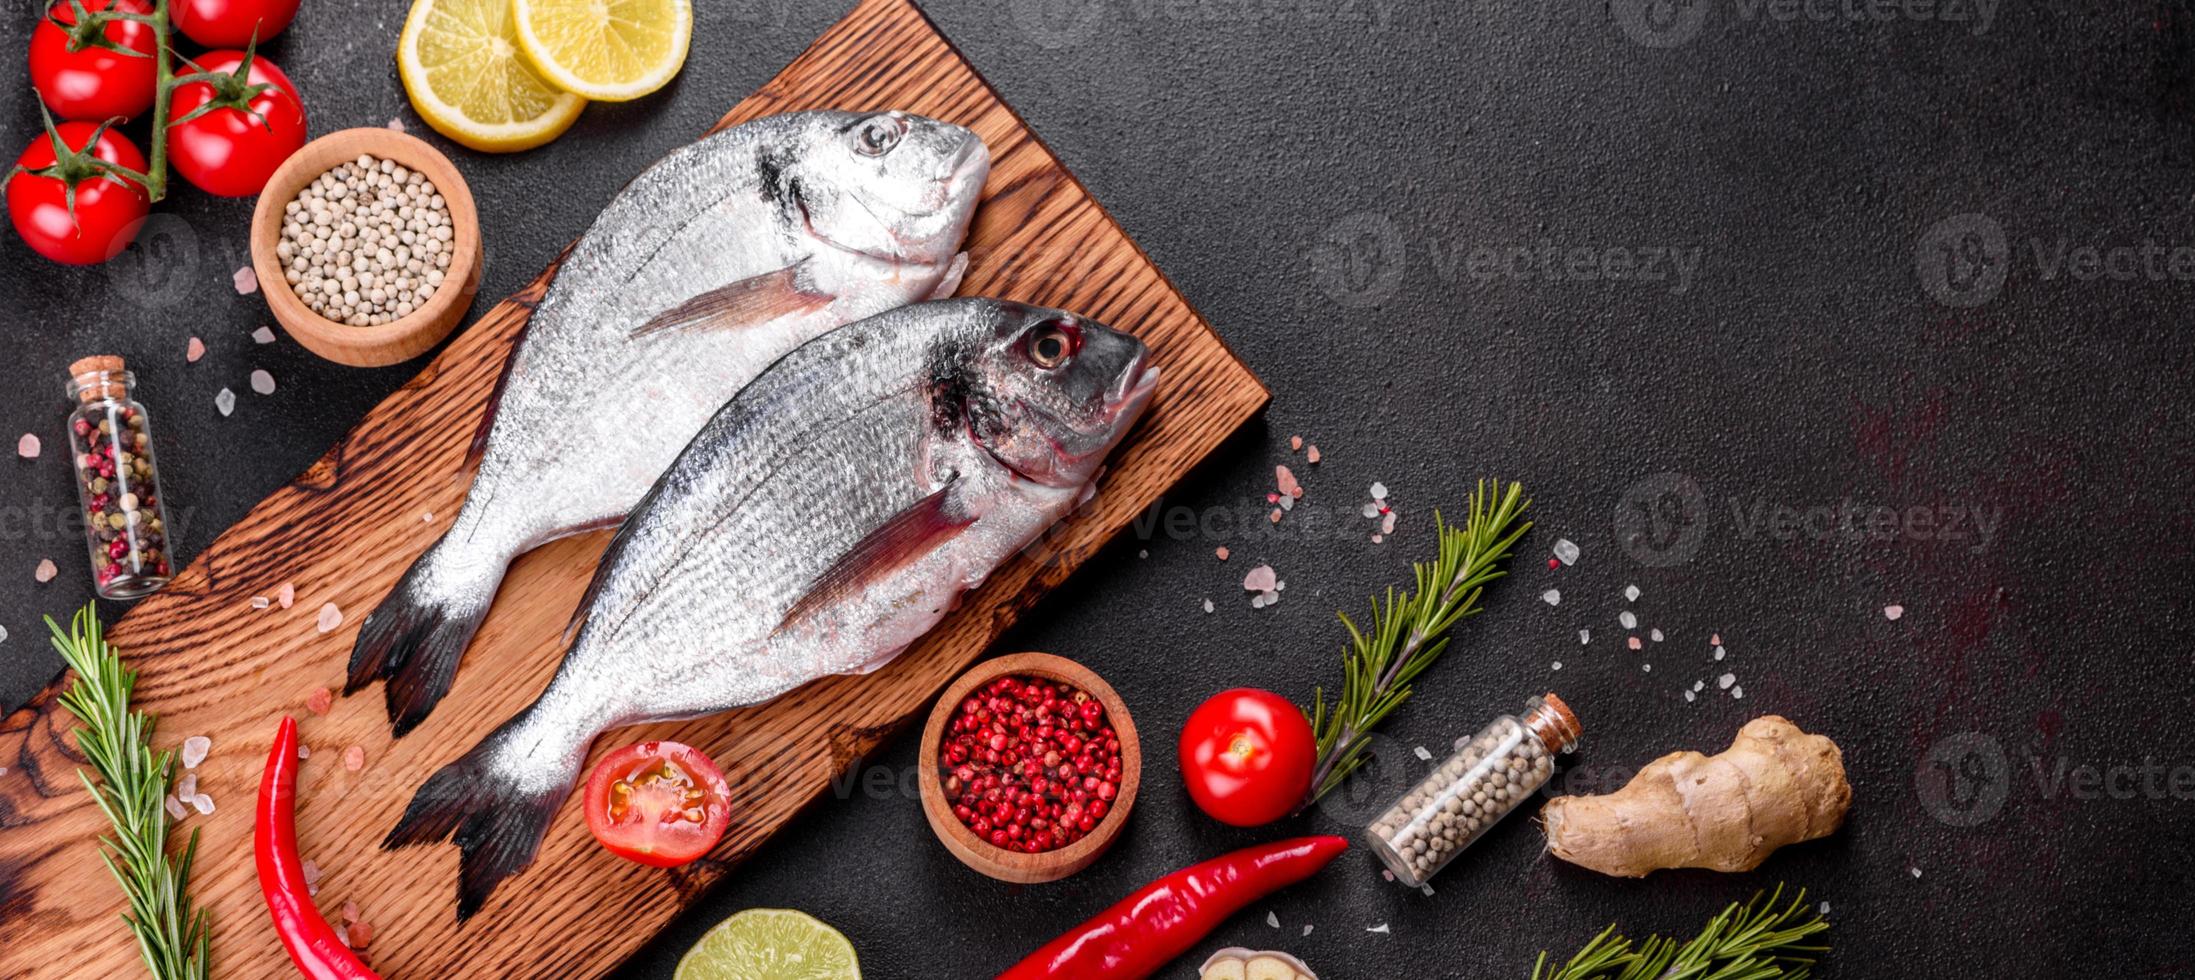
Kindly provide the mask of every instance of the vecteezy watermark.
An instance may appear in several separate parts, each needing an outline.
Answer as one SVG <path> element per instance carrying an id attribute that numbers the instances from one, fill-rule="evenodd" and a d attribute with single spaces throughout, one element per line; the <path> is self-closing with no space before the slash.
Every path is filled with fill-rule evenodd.
<path id="1" fill-rule="evenodd" d="M 1617 503 L 1612 520 L 1616 541 L 1630 557 L 1646 567 L 1665 567 L 1685 563 L 1695 555 L 1705 536 L 1708 515 L 1705 497 L 1696 482 L 1682 473 L 1666 472 L 1650 475 L 1630 486 Z"/>
<path id="2" fill-rule="evenodd" d="M 1916 274 L 1924 293 L 1943 305 L 1959 308 L 1977 307 L 1997 298 L 2016 266 L 2043 282 L 2195 282 L 2195 244 L 2176 244 L 2146 239 L 2136 242 L 2082 242 L 2065 235 L 2029 237 L 2014 243 L 1997 220 L 1982 213 L 1964 213 L 1939 220 L 1917 239 L 1915 251 Z"/>
<path id="3" fill-rule="evenodd" d="M 1711 0 L 1610 0 L 1610 17 L 1625 36 L 1645 47 L 1670 48 L 1684 45 L 1698 37 L 1710 16 L 1726 16 L 1740 23 L 1870 25 L 1908 22 L 1944 24 L 1978 37 L 1988 33 L 1994 23 L 2000 0 L 1730 0 L 1727 11 L 1716 10 Z"/>
<path id="4" fill-rule="evenodd" d="M 1429 240 L 1414 250 L 1391 217 L 1379 212 L 1356 212 L 1334 221 L 1310 244 L 1308 259 L 1314 279 L 1330 299 L 1349 307 L 1373 307 L 1393 297 L 1412 268 L 1411 255 L 1415 251 L 1426 269 L 1441 283 L 1510 281 L 1525 282 L 1648 284 L 1678 296 L 1690 291 L 1705 254 L 1699 245 L 1568 243 L 1550 239 L 1499 243 Z"/>
<path id="5" fill-rule="evenodd" d="M 1960 732 L 1937 740 L 1923 757 L 1914 774 L 1916 795 L 1931 817 L 1951 827 L 1975 828 L 1996 818 L 2011 795 L 2015 772 L 2014 761 L 1997 739 L 1983 732 Z M 2105 764 L 2078 762 L 2062 756 L 2046 757 L 2040 752 L 2028 752 L 2022 763 L 2038 800 L 2195 801 L 2195 762 L 2173 762 L 2149 756 Z"/>
<path id="6" fill-rule="evenodd" d="M 1898 507 L 1864 504 L 1847 498 L 1831 503 L 1794 507 L 1757 498 L 1751 501 L 1733 500 L 1731 506 L 1733 524 L 1741 537 L 1767 537 L 1786 542 L 1803 539 L 1884 542 L 1899 540 L 1969 543 L 1970 551 L 1979 555 L 1994 542 L 2003 517 L 2002 509 L 1980 504 L 1947 503 Z"/>
<path id="7" fill-rule="evenodd" d="M 1047 49 L 1060 49 L 1090 40 L 1108 20 L 1173 25 L 1242 26 L 1293 23 L 1320 28 L 1356 26 L 1384 30 L 1401 0 L 1009 0 L 1013 22 L 1034 42 Z"/>

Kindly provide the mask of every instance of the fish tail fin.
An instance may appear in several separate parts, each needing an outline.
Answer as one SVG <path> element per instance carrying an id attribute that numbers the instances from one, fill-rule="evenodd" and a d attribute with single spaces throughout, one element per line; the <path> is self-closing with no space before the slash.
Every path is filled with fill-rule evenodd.
<path id="1" fill-rule="evenodd" d="M 533 863 L 555 811 L 570 792 L 592 733 L 569 750 L 565 778 L 546 783 L 525 776 L 528 766 L 509 765 L 510 751 L 529 714 L 522 714 L 503 725 L 464 756 L 440 769 L 418 790 L 395 827 L 382 839 L 381 848 L 389 850 L 450 839 L 461 851 L 457 913 L 461 922 L 475 915 L 502 881 L 524 870 Z M 574 733 L 533 730 L 525 735 L 538 741 L 545 737 L 568 741 Z"/>
<path id="2" fill-rule="evenodd" d="M 387 711 L 396 736 L 402 737 L 424 720 L 450 688 L 463 653 L 486 615 L 510 556 L 456 555 L 461 545 L 447 536 L 421 556 L 360 628 L 351 657 L 344 694 L 351 694 L 376 680 L 386 680 Z"/>

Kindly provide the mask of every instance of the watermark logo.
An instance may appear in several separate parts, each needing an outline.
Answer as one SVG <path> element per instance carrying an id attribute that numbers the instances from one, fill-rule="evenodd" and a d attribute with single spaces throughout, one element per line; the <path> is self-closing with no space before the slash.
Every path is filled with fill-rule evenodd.
<path id="1" fill-rule="evenodd" d="M 1846 497 L 1835 503 L 1798 507 L 1756 499 L 1750 502 L 1735 499 L 1731 505 L 1733 523 L 1741 538 L 1767 537 L 1786 542 L 1803 538 L 1820 541 L 1837 540 L 1880 543 L 1898 540 L 1968 544 L 1969 552 L 1980 554 L 1993 545 L 2003 518 L 2003 509 L 1986 505 L 1949 502 L 1903 507 L 1863 504 Z"/>
<path id="2" fill-rule="evenodd" d="M 1983 213 L 1965 213 L 1946 218 L 1932 226 L 1916 243 L 1915 256 L 1916 273 L 1923 290 L 1938 303 L 1955 308 L 1969 308 L 1986 304 L 1996 297 L 2004 285 L 2009 272 L 2011 253 L 2002 225 Z"/>
<path id="3" fill-rule="evenodd" d="M 1048 50 L 1056 50 L 1079 44 L 1093 36 L 1104 13 L 1102 4 L 1096 0 L 1010 0 L 1012 21 L 1037 45 Z"/>
<path id="4" fill-rule="evenodd" d="M 2005 752 L 1995 738 L 1980 732 L 1965 732 L 1939 740 L 1930 749 L 1915 774 L 1915 790 L 1924 808 L 1935 820 L 1952 827 L 1965 828 L 1977 826 L 1996 817 L 2010 792 L 2010 766 Z"/>
<path id="5" fill-rule="evenodd" d="M 1634 42 L 1649 48 L 1674 48 L 1689 43 L 1699 34 L 1707 16 L 1707 0 L 1611 0 L 1610 14 L 1622 32 Z"/>
<path id="6" fill-rule="evenodd" d="M 191 223 L 171 212 L 159 211 L 146 216 L 131 245 L 104 265 L 110 291 L 143 310 L 154 311 L 166 309 L 185 299 L 199 279 L 203 255 L 200 239 Z"/>
<path id="7" fill-rule="evenodd" d="M 1696 554 L 1705 537 L 1707 525 L 1707 501 L 1698 484 L 1685 474 L 1670 471 L 1651 475 L 1631 485 L 1616 504 L 1613 521 L 1616 540 L 1632 559 L 1647 567 L 1666 567 L 1686 563 Z"/>
<path id="8" fill-rule="evenodd" d="M 1402 234 L 1390 217 L 1382 213 L 1360 212 L 1347 216 L 1330 226 L 1312 248 L 1310 258 L 1314 277 L 1328 297 L 1341 305 L 1358 308 L 1375 306 L 1391 298 L 1403 280 L 1405 249 Z"/>
<path id="9" fill-rule="evenodd" d="M 2089 802 L 2094 800 L 2180 802 L 2195 800 L 2195 763 L 2145 756 L 2103 763 L 2081 762 L 2062 756 L 2047 756 L 2032 747 L 2012 754 L 1988 733 L 1968 731 L 1945 736 L 1930 747 L 1914 773 L 1914 787 L 1921 804 L 1933 819 L 1953 828 L 1974 828 L 1999 818 L 2011 794 L 2018 770 L 2025 770 L 2036 800 Z"/>
<path id="10" fill-rule="evenodd" d="M 2000 0 L 1733 0 L 1725 15 L 1741 23 L 1870 25 L 1912 22 L 1942 24 L 1977 37 L 1990 32 Z M 1709 14 L 1709 0 L 1610 0 L 1610 16 L 1624 35 L 1644 47 L 1671 48 L 1685 45 L 1698 37 Z"/>
<path id="11" fill-rule="evenodd" d="M 1688 293 L 1702 264 L 1705 250 L 1697 246 L 1637 244 L 1574 243 L 1543 239 L 1538 241 L 1498 243 L 1430 240 L 1414 251 L 1440 282 L 1638 283 L 1660 286 L 1673 296 Z M 1405 281 L 1413 249 L 1390 215 L 1357 211 L 1329 225 L 1308 250 L 1312 277 L 1329 298 L 1345 307 L 1374 307 L 1392 298 Z"/>

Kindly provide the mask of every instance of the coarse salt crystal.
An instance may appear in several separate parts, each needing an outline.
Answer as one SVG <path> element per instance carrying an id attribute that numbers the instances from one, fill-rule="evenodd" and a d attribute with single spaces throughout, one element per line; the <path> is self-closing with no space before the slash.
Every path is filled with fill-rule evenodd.
<path id="1" fill-rule="evenodd" d="M 277 338 L 271 327 L 261 325 L 250 336 L 256 344 L 264 345 L 274 343 Z"/>
<path id="2" fill-rule="evenodd" d="M 1269 911 L 1266 920 L 1268 926 L 1275 929 L 1279 928 L 1280 923 L 1276 912 Z"/>
<path id="3" fill-rule="evenodd" d="M 1277 501 L 1282 511 L 1292 511 L 1292 507 L 1296 497 L 1283 495 L 1279 497 Z"/>
<path id="4" fill-rule="evenodd" d="M 235 405 L 236 397 L 233 391 L 226 387 L 222 387 L 215 397 L 215 405 L 220 414 L 225 417 L 231 415 Z"/>
<path id="5" fill-rule="evenodd" d="M 1368 927 L 1366 931 L 1371 933 L 1386 934 L 1390 933 L 1389 923 L 1383 922 L 1375 926 Z"/>
<path id="6" fill-rule="evenodd" d="M 1556 606 L 1560 604 L 1561 595 L 1558 589 L 1548 589 L 1541 594 L 1542 600 L 1551 606 Z"/>
<path id="7" fill-rule="evenodd" d="M 1319 464 L 1323 458 L 1320 449 L 1314 444 L 1308 447 L 1306 454 L 1306 458 L 1307 462 L 1313 465 Z"/>
<path id="8" fill-rule="evenodd" d="M 1225 561 L 1229 559 L 1231 553 L 1229 548 L 1223 546 L 1215 548 L 1215 555 L 1218 560 Z"/>
<path id="9" fill-rule="evenodd" d="M 254 596 L 250 601 L 250 606 L 255 610 L 262 610 L 272 607 L 273 600 L 265 596 Z"/>
<path id="10" fill-rule="evenodd" d="M 188 813 L 183 803 L 173 795 L 168 795 L 164 801 L 164 806 L 172 820 L 179 821 L 185 819 Z"/>
<path id="11" fill-rule="evenodd" d="M 1276 508 L 1271 511 L 1269 516 L 1271 523 L 1279 523 L 1283 515 L 1283 510 Z"/>
<path id="12" fill-rule="evenodd" d="M 261 369 L 252 371 L 250 378 L 250 385 L 253 391 L 261 395 L 272 394 L 276 389 L 276 383 L 271 373 Z"/>
<path id="13" fill-rule="evenodd" d="M 1215 608 L 1213 601 L 1207 597 L 1202 604 L 1203 611 L 1207 614 L 1213 613 Z"/>
<path id="14" fill-rule="evenodd" d="M 1381 524 L 1381 530 L 1382 534 L 1392 534 L 1396 525 L 1397 513 L 1391 510 L 1383 513 Z"/>
<path id="15" fill-rule="evenodd" d="M 1649 635 L 1651 640 L 1658 643 L 1663 641 L 1664 635 L 1660 629 L 1656 628 L 1649 631 Z"/>
<path id="16" fill-rule="evenodd" d="M 1695 691 L 1689 690 L 1682 693 L 1687 702 L 1691 702 L 1695 701 L 1697 696 Z"/>
<path id="17" fill-rule="evenodd" d="M 407 127 L 401 118 L 393 118 L 385 125 L 389 130 L 401 133 L 406 131 Z"/>
<path id="18" fill-rule="evenodd" d="M 1369 492 L 1371 497 L 1376 501 L 1384 501 L 1388 495 L 1388 489 L 1383 482 L 1375 482 L 1370 485 Z"/>
<path id="19" fill-rule="evenodd" d="M 342 764 L 347 771 L 355 772 L 359 771 L 366 765 L 366 751 L 360 746 L 354 745 L 347 748 L 342 755 Z"/>
<path id="20" fill-rule="evenodd" d="M 277 588 L 276 598 L 280 607 L 286 609 L 293 605 L 295 597 L 295 586 L 289 583 L 285 583 Z"/>
<path id="21" fill-rule="evenodd" d="M 1709 642 L 1713 646 L 1721 646 L 1723 643 L 1718 632 L 1711 635 Z"/>
<path id="22" fill-rule="evenodd" d="M 315 886 L 321 880 L 322 874 L 317 864 L 310 859 L 302 860 L 302 871 L 304 879 L 309 886 Z"/>
<path id="23" fill-rule="evenodd" d="M 341 918 L 346 924 L 360 920 L 362 915 L 360 908 L 354 901 L 346 901 L 341 908 Z"/>
<path id="24" fill-rule="evenodd" d="M 1904 606 L 1893 604 L 1884 607 L 1883 612 L 1887 620 L 1895 621 L 1901 618 L 1904 612 Z"/>
<path id="25" fill-rule="evenodd" d="M 1720 646 L 1716 646 L 1713 656 L 1716 661 L 1720 661 L 1724 659 L 1726 655 L 1726 649 Z"/>
<path id="26" fill-rule="evenodd" d="M 1590 644 L 1590 629 L 1580 629 L 1578 632 L 1580 644 L 1585 645 Z"/>
<path id="27" fill-rule="evenodd" d="M 1627 637 L 1627 645 L 1630 650 L 1636 651 L 1642 649 L 1642 643 L 1639 637 L 1635 636 Z"/>
<path id="28" fill-rule="evenodd" d="M 317 632 L 324 634 L 330 632 L 341 626 L 344 617 L 340 608 L 334 602 L 327 602 L 320 608 L 316 622 Z"/>
<path id="29" fill-rule="evenodd" d="M 241 295 L 249 295 L 258 291 L 259 285 L 258 279 L 252 266 L 246 265 L 236 270 L 232 277 L 232 282 L 236 292 Z"/>
<path id="30" fill-rule="evenodd" d="M 1720 689 L 1726 690 L 1730 688 L 1735 684 L 1736 680 L 1734 673 L 1726 673 L 1717 678 L 1717 684 Z"/>
<path id="31" fill-rule="evenodd" d="M 1147 559 L 1149 556 L 1149 551 L 1146 549 L 1139 549 L 1138 554 L 1138 559 Z"/>
<path id="32" fill-rule="evenodd" d="M 431 523 L 434 519 L 434 515 L 432 511 L 422 512 L 421 519 L 423 523 Z"/>
<path id="33" fill-rule="evenodd" d="M 1554 543 L 1552 550 L 1553 556 L 1566 566 L 1574 564 L 1579 557 L 1580 551 L 1576 544 L 1565 538 Z"/>
<path id="34" fill-rule="evenodd" d="M 209 754 L 211 746 L 210 738 L 205 736 L 192 736 L 183 741 L 181 751 L 181 760 L 185 769 L 195 769 Z"/>
<path id="35" fill-rule="evenodd" d="M 28 459 L 38 457 L 42 449 L 42 444 L 40 439 L 36 434 L 26 433 L 19 438 L 18 447 L 18 456 Z"/>
<path id="36" fill-rule="evenodd" d="M 1371 542 L 1375 544 L 1382 543 L 1384 539 L 1382 534 L 1378 533 L 1373 533 L 1370 537 Z"/>
<path id="37" fill-rule="evenodd" d="M 1277 583 L 1277 574 L 1269 564 L 1262 564 L 1255 567 L 1248 572 L 1242 582 L 1243 588 L 1248 591 L 1263 592 L 1272 591 Z"/>
<path id="38" fill-rule="evenodd" d="M 1736 685 L 1731 688 L 1731 697 L 1734 699 L 1741 699 L 1745 696 L 1742 685 Z"/>
<path id="39" fill-rule="evenodd" d="M 41 559 L 34 571 L 34 581 L 41 583 L 49 582 L 54 579 L 58 573 L 57 567 L 51 559 Z"/>
<path id="40" fill-rule="evenodd" d="M 334 694 L 330 688 L 320 687 L 309 692 L 304 704 L 308 710 L 318 715 L 325 715 L 332 707 Z"/>
<path id="41" fill-rule="evenodd" d="M 1818 909 L 1819 914 L 1825 916 L 1829 914 L 1831 910 L 1831 906 L 1828 901 L 1824 901 L 1819 904 Z"/>
<path id="42" fill-rule="evenodd" d="M 1637 618 L 1631 611 L 1625 610 L 1619 614 L 1619 623 L 1626 629 L 1635 629 L 1637 625 Z"/>
<path id="43" fill-rule="evenodd" d="M 1309 936 L 1313 930 L 1313 925 L 1307 924 L 1303 926 L 1301 934 L 1303 936 Z"/>
<path id="44" fill-rule="evenodd" d="M 0 627 L 0 642 L 3 642 L 7 639 L 8 633 L 4 627 Z"/>
<path id="45" fill-rule="evenodd" d="M 1421 745 L 1414 748 L 1413 752 L 1420 761 L 1430 761 L 1433 757 L 1431 752 Z"/>
<path id="46" fill-rule="evenodd" d="M 1361 509 L 1362 516 L 1369 519 L 1374 519 L 1380 517 L 1380 510 L 1377 504 L 1373 502 L 1366 502 Z"/>
<path id="47" fill-rule="evenodd" d="M 1277 589 L 1273 590 L 1269 590 L 1260 596 L 1266 606 L 1270 606 L 1278 603 L 1280 596 Z"/>
<path id="48" fill-rule="evenodd" d="M 1304 491 L 1299 481 L 1288 467 L 1284 465 L 1280 465 L 1275 468 L 1276 485 L 1283 497 L 1302 497 Z"/>
<path id="49" fill-rule="evenodd" d="M 175 795 L 182 799 L 188 800 L 193 798 L 197 795 L 198 783 L 198 775 L 193 772 L 186 772 L 177 779 L 174 787 Z"/>
<path id="50" fill-rule="evenodd" d="M 310 745 L 301 742 L 298 746 L 297 753 L 297 758 L 301 760 L 309 759 L 310 755 Z"/>
<path id="51" fill-rule="evenodd" d="M 1922 871 L 1917 867 L 1910 868 L 1911 876 L 1917 879 L 1922 877 Z"/>
<path id="52" fill-rule="evenodd" d="M 198 793 L 190 801 L 193 808 L 202 815 L 209 815 L 215 812 L 215 804 L 213 799 L 210 795 L 203 793 Z"/>
<path id="53" fill-rule="evenodd" d="M 1560 660 L 1551 662 L 1551 670 L 1558 671 L 1562 669 L 1563 664 Z"/>
<path id="54" fill-rule="evenodd" d="M 189 338 L 186 347 L 186 363 L 194 363 L 203 357 L 206 348 L 200 338 L 194 336 Z"/>
<path id="55" fill-rule="evenodd" d="M 1627 601 L 1635 601 L 1642 594 L 1636 585 L 1627 585 L 1624 593 Z"/>
<path id="56" fill-rule="evenodd" d="M 1392 882 L 1395 880 L 1395 876 L 1392 871 L 1383 869 L 1381 873 L 1383 878 L 1387 881 Z"/>
<path id="57" fill-rule="evenodd" d="M 1704 680 L 1696 680 L 1692 688 L 1695 692 L 1703 689 L 1705 684 Z"/>
<path id="58" fill-rule="evenodd" d="M 1291 451 L 1299 451 L 1303 448 L 1304 442 L 1303 438 L 1299 435 L 1291 435 L 1290 442 Z"/>
<path id="59" fill-rule="evenodd" d="M 1420 890 L 1423 895 L 1431 898 L 1436 893 L 1433 887 L 1428 883 L 1421 886 Z"/>
<path id="60" fill-rule="evenodd" d="M 1650 663 L 1642 663 L 1642 672 L 1651 672 L 1652 667 Z"/>

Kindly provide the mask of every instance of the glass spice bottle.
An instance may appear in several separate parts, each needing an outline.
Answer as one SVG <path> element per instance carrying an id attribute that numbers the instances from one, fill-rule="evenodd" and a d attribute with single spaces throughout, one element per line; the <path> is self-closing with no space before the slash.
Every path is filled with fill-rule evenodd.
<path id="1" fill-rule="evenodd" d="M 1452 859 L 1547 783 L 1553 771 L 1553 756 L 1571 751 L 1582 732 L 1577 718 L 1560 698 L 1551 693 L 1527 701 L 1523 716 L 1502 715 L 1469 739 L 1458 739 L 1454 753 L 1380 815 L 1367 829 L 1369 845 L 1400 881 L 1411 887 L 1422 887 Z"/>
<path id="2" fill-rule="evenodd" d="M 73 465 L 97 593 L 106 599 L 134 599 L 154 592 L 171 580 L 171 543 L 147 411 L 133 399 L 135 380 L 119 356 L 85 357 L 70 365 L 69 397 L 72 403 L 69 425 Z"/>

